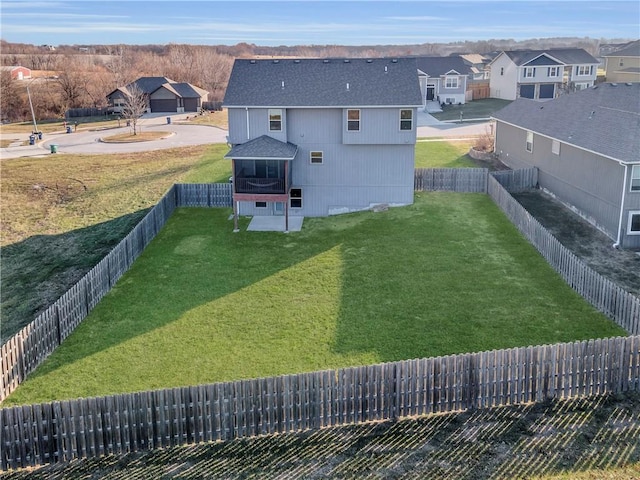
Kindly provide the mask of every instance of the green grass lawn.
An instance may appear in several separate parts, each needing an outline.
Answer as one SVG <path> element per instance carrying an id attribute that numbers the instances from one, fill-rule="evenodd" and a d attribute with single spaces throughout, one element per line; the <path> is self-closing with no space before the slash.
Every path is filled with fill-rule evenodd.
<path id="1" fill-rule="evenodd" d="M 472 160 L 467 154 L 472 145 L 472 141 L 419 141 L 416 143 L 415 156 L 415 168 L 461 168 L 476 167 Z"/>
<path id="2" fill-rule="evenodd" d="M 463 119 L 486 118 L 490 117 L 494 113 L 512 102 L 510 100 L 506 100 L 491 98 L 468 102 L 463 105 L 445 105 L 442 112 L 434 113 L 432 115 L 439 120 L 443 121 L 450 120 L 460 120 L 460 111 L 463 115 Z"/>
<path id="3" fill-rule="evenodd" d="M 247 218 L 242 218 L 242 232 L 233 234 L 229 209 L 180 209 L 121 280 L 62 346 L 5 401 L 6 405 L 37 402 L 274 375 L 438 355 L 620 335 L 625 332 L 592 308 L 558 277 L 534 249 L 521 237 L 486 194 L 417 193 L 415 205 L 379 213 L 367 212 L 306 220 L 300 233 L 245 232 Z"/>

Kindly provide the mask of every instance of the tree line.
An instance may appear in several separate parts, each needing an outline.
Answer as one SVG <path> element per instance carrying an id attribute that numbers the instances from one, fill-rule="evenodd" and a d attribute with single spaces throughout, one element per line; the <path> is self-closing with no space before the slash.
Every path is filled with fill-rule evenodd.
<path id="1" fill-rule="evenodd" d="M 342 46 L 338 45 L 260 46 L 247 43 L 211 46 L 180 44 L 154 45 L 60 45 L 56 47 L 14 43 L 0 40 L 0 64 L 5 65 L 20 65 L 36 71 L 36 79 L 23 81 L 12 80 L 8 71 L 2 71 L 0 77 L 0 109 L 3 121 L 22 121 L 31 118 L 27 93 L 28 87 L 37 119 L 61 119 L 69 108 L 106 107 L 106 95 L 142 76 L 164 76 L 178 82 L 187 82 L 209 91 L 209 101 L 222 101 L 234 59 L 254 57 L 291 57 L 312 58 L 345 57 L 436 56 L 444 56 L 468 53 L 487 53 L 509 49 L 528 48 L 543 49 L 555 47 L 581 47 L 596 56 L 600 43 L 605 43 L 605 39 L 577 38 L 537 38 L 518 42 L 510 39 L 405 45 Z"/>

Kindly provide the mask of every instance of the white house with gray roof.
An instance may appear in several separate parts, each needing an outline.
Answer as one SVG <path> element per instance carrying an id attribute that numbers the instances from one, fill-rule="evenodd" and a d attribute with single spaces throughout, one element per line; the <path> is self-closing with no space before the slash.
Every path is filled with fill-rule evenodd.
<path id="1" fill-rule="evenodd" d="M 324 216 L 367 209 L 379 204 L 406 205 L 413 203 L 414 185 L 414 154 L 416 138 L 416 110 L 422 103 L 415 58 L 387 59 L 319 59 L 235 60 L 223 104 L 228 109 L 230 150 L 224 157 L 232 160 L 234 215 L 284 215 L 288 222 L 288 216 Z"/>
<path id="2" fill-rule="evenodd" d="M 503 51 L 495 57 L 489 65 L 490 71 L 490 97 L 510 100 L 514 100 L 519 97 L 540 100 L 556 98 L 563 91 L 571 92 L 593 86 L 597 77 L 598 60 L 581 48 L 562 48 L 564 49 Z"/>
<path id="3" fill-rule="evenodd" d="M 640 83 L 618 84 L 603 83 L 587 89 L 546 102 L 539 102 L 521 98 L 495 113 L 495 151 L 503 163 L 513 168 L 537 167 L 539 185 L 612 238 L 612 244 L 626 248 L 640 249 Z"/>

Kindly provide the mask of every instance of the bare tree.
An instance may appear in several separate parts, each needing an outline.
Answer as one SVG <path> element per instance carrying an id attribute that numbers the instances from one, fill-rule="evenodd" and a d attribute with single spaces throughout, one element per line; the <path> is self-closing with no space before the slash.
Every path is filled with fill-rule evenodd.
<path id="1" fill-rule="evenodd" d="M 143 115 L 147 109 L 147 96 L 135 83 L 128 86 L 124 91 L 124 103 L 122 113 L 123 117 L 130 122 L 133 129 L 133 134 L 137 136 L 137 120 Z"/>

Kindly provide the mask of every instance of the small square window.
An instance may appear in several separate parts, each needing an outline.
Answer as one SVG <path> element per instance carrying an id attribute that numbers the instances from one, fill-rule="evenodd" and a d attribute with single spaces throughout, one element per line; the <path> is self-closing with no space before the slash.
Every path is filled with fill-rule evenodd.
<path id="1" fill-rule="evenodd" d="M 255 202 L 255 207 L 258 208 L 266 208 L 267 206 L 267 202 L 261 201 L 257 201 L 259 202 Z"/>
<path id="2" fill-rule="evenodd" d="M 269 112 L 269 131 L 282 131 L 282 109 L 269 109 L 268 114 Z"/>
<path id="3" fill-rule="evenodd" d="M 313 164 L 322 164 L 323 162 L 323 152 L 321 151 L 311 151 L 310 154 L 310 163 Z"/>
<path id="4" fill-rule="evenodd" d="M 631 235 L 640 235 L 640 211 L 630 211 L 629 214 L 629 219 L 627 233 Z"/>
<path id="5" fill-rule="evenodd" d="M 298 188 L 292 188 L 290 191 L 290 207 L 293 208 L 302 208 L 302 189 Z"/>
<path id="6" fill-rule="evenodd" d="M 360 110 L 347 110 L 347 131 L 360 131 Z"/>
<path id="7" fill-rule="evenodd" d="M 400 109 L 400 130 L 408 130 L 408 131 L 412 130 L 413 118 L 413 111 L 409 109 Z"/>

